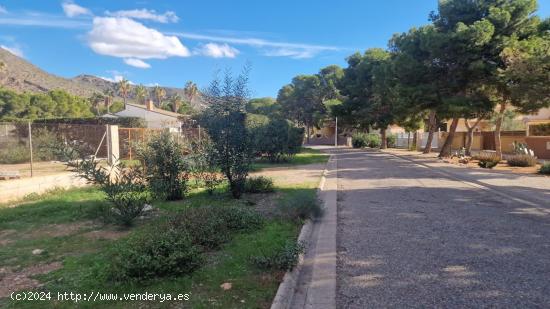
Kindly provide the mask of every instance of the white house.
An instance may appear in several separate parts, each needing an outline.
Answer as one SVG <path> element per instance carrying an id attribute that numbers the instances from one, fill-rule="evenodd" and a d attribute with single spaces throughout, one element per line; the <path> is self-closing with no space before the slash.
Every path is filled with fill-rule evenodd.
<path id="1" fill-rule="evenodd" d="M 128 103 L 126 104 L 126 108 L 122 111 L 107 115 L 105 117 L 137 117 L 145 119 L 148 128 L 167 128 L 174 132 L 180 132 L 183 122 L 184 115 L 154 107 L 153 100 L 148 100 L 145 106 L 136 104 Z"/>

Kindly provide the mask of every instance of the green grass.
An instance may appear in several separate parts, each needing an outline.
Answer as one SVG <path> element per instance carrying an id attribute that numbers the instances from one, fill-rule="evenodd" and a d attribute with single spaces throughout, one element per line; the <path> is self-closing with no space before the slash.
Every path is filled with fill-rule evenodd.
<path id="1" fill-rule="evenodd" d="M 53 236 L 39 231 L 50 228 L 52 224 L 60 224 L 89 222 L 97 217 L 98 208 L 105 205 L 103 193 L 94 187 L 51 192 L 37 201 L 26 202 L 15 207 L 0 206 L 0 238 L 2 232 L 9 231 L 10 242 L 0 247 L 0 267 L 20 268 L 54 262 L 62 262 L 63 267 L 50 273 L 33 277 L 44 284 L 40 291 L 51 291 L 53 296 L 57 297 L 57 292 L 82 292 L 99 291 L 113 293 L 191 293 L 190 300 L 183 305 L 195 308 L 248 308 L 269 307 L 283 274 L 276 271 L 261 271 L 255 268 L 249 258 L 254 255 L 269 253 L 290 239 L 296 239 L 301 224 L 297 222 L 284 222 L 279 219 L 270 219 L 262 229 L 248 234 L 238 234 L 218 251 L 208 253 L 207 264 L 191 275 L 159 279 L 143 282 L 117 283 L 109 281 L 107 274 L 110 264 L 110 253 L 118 242 L 123 240 L 92 239 L 84 235 L 91 230 L 116 229 L 112 226 L 106 226 L 96 221 L 68 234 Z M 160 209 L 160 217 L 141 221 L 129 233 L 139 233 L 141 229 L 155 225 L 157 221 L 188 207 L 195 207 L 203 205 L 222 206 L 226 205 L 251 207 L 247 199 L 235 200 L 222 191 L 226 185 L 222 184 L 218 193 L 212 196 L 199 189 L 192 190 L 183 202 L 155 202 L 154 206 Z M 70 301 L 53 303 L 37 302 L 16 302 L 0 298 L 0 308 L 43 308 L 50 305 L 59 308 L 72 308 L 76 306 L 86 308 L 170 308 L 180 304 L 172 302 L 82 302 L 77 305 Z M 305 184 L 278 188 L 280 203 L 290 200 L 301 194 L 314 195 L 316 183 Z M 232 290 L 223 291 L 219 286 L 225 282 L 232 282 Z M 45 250 L 42 255 L 33 255 L 31 251 L 37 248 Z"/>
<path id="2" fill-rule="evenodd" d="M 253 163 L 251 168 L 253 171 L 257 171 L 263 169 L 263 168 L 280 167 L 299 165 L 315 164 L 320 163 L 325 163 L 329 160 L 329 155 L 321 152 L 320 150 L 308 148 L 303 148 L 300 152 L 292 157 L 288 160 L 283 162 L 277 163 L 272 163 L 266 160 L 259 160 Z"/>

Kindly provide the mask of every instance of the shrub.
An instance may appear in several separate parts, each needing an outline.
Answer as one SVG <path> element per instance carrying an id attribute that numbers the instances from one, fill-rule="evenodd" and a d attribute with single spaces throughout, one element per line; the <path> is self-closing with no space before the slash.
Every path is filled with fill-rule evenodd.
<path id="1" fill-rule="evenodd" d="M 191 145 L 192 153 L 189 161 L 190 167 L 190 171 L 195 178 L 196 184 L 203 183 L 209 195 L 212 195 L 216 187 L 222 183 L 223 179 L 222 175 L 219 173 L 219 169 L 212 154 L 214 150 L 210 141 L 206 136 L 200 141 L 194 141 Z"/>
<path id="2" fill-rule="evenodd" d="M 304 132 L 304 128 L 298 128 L 292 125 L 288 120 L 280 118 L 274 118 L 276 119 L 271 119 L 265 124 L 249 128 L 254 141 L 254 152 L 258 155 L 267 157 L 270 162 L 278 162 L 286 160 L 300 151 L 302 144 Z"/>
<path id="3" fill-rule="evenodd" d="M 207 249 L 214 249 L 218 247 L 229 240 L 229 232 L 226 224 L 221 216 L 211 207 L 200 207 L 187 209 L 172 222 L 172 224 L 177 230 L 183 231 L 189 234 L 193 244 L 202 246 Z"/>
<path id="4" fill-rule="evenodd" d="M 228 72 L 222 82 L 220 79 L 215 79 L 207 90 L 203 93 L 203 97 L 208 105 L 201 115 L 199 121 L 206 128 L 214 146 L 214 151 L 213 153 L 216 163 L 229 181 L 229 187 L 234 198 L 240 198 L 243 192 L 246 178 L 250 168 L 251 160 L 253 156 L 253 147 L 249 132 L 246 126 L 246 115 L 245 110 L 248 92 L 247 87 L 248 79 L 247 70 L 236 79 Z"/>
<path id="5" fill-rule="evenodd" d="M 386 138 L 387 143 L 387 147 L 392 148 L 396 147 L 397 140 L 397 136 L 394 134 L 388 134 Z"/>
<path id="6" fill-rule="evenodd" d="M 299 220 L 314 219 L 322 216 L 323 211 L 317 198 L 315 194 L 311 194 L 311 192 L 306 191 L 304 192 L 300 192 L 297 194 L 286 200 L 282 201 L 281 207 L 280 209 L 282 216 L 287 218 L 291 220 Z"/>
<path id="7" fill-rule="evenodd" d="M 230 231 L 252 231 L 260 229 L 264 225 L 265 221 L 261 215 L 255 211 L 241 207 L 217 207 L 216 209 L 218 214 L 223 220 L 227 226 Z"/>
<path id="8" fill-rule="evenodd" d="M 205 207 L 191 208 L 187 209 L 177 216 L 171 222 L 171 226 L 190 235 L 193 244 L 198 245 L 206 249 L 215 249 L 230 239 L 230 232 L 250 231 L 258 229 L 263 225 L 264 221 L 262 217 L 254 211 L 240 207 L 215 207 L 207 206 Z"/>
<path id="9" fill-rule="evenodd" d="M 524 155 L 515 155 L 508 157 L 507 162 L 509 166 L 521 167 L 525 167 L 536 166 L 537 162 L 537 158 L 532 156 L 523 154 Z"/>
<path id="10" fill-rule="evenodd" d="M 11 143 L 2 144 L 2 148 L 0 148 L 0 164 L 14 164 L 25 163 L 30 161 L 29 147 L 22 143 L 14 142 L 9 142 Z"/>
<path id="11" fill-rule="evenodd" d="M 476 156 L 475 155 L 475 159 L 479 160 L 478 165 L 483 168 L 486 168 L 491 169 L 497 165 L 500 161 L 500 159 L 496 154 L 490 153 L 483 153 L 483 152 Z"/>
<path id="12" fill-rule="evenodd" d="M 188 168 L 188 163 L 185 157 L 183 146 L 175 140 L 171 133 L 164 131 L 163 133 L 155 136 L 144 146 L 138 148 L 138 158 L 144 163 L 147 173 L 146 178 L 150 188 L 157 198 L 169 200 L 179 200 L 183 198 L 187 190 L 187 182 L 189 177 Z"/>
<path id="13" fill-rule="evenodd" d="M 106 200 L 110 202 L 113 207 L 104 208 L 104 216 L 107 221 L 111 221 L 128 226 L 132 224 L 134 219 L 138 217 L 143 213 L 143 209 L 150 200 L 150 194 L 147 188 L 143 171 L 140 166 L 129 168 L 120 163 L 116 162 L 107 166 L 102 166 L 99 161 L 92 158 L 86 158 L 82 156 L 80 151 L 77 146 L 63 148 L 58 154 L 63 157 L 66 165 L 80 177 L 86 180 L 90 183 L 98 185 L 102 191 L 106 194 Z"/>
<path id="14" fill-rule="evenodd" d="M 204 262 L 204 257 L 199 247 L 193 244 L 192 240 L 189 234 L 165 225 L 138 234 L 117 246 L 112 257 L 110 273 L 112 279 L 121 281 L 150 279 L 158 277 L 173 276 L 191 273 L 200 267 Z"/>
<path id="15" fill-rule="evenodd" d="M 352 144 L 353 148 L 363 148 L 368 146 L 367 138 L 367 134 L 358 132 L 352 135 Z"/>
<path id="16" fill-rule="evenodd" d="M 274 184 L 272 179 L 267 177 L 261 176 L 257 176 L 259 177 L 249 177 L 246 181 L 244 191 L 248 193 L 269 193 L 274 191 Z"/>
<path id="17" fill-rule="evenodd" d="M 379 148 L 381 145 L 381 139 L 379 135 L 377 134 L 368 134 L 366 140 L 367 146 L 371 148 Z"/>
<path id="18" fill-rule="evenodd" d="M 262 270 L 271 270 L 290 271 L 297 265 L 299 257 L 304 251 L 304 245 L 295 241 L 287 241 L 283 246 L 278 248 L 272 252 L 265 254 L 261 254 L 250 258 L 252 263 L 258 268 Z"/>
<path id="19" fill-rule="evenodd" d="M 550 175 L 550 162 L 545 162 L 541 167 L 539 171 L 540 174 L 549 175 Z"/>

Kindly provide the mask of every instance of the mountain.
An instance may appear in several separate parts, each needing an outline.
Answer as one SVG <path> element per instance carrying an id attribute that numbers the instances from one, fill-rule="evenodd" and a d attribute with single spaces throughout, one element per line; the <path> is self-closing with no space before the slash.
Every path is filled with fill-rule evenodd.
<path id="1" fill-rule="evenodd" d="M 95 93 L 103 93 L 110 88 L 116 94 L 117 85 L 113 82 L 91 75 L 79 75 L 70 79 L 65 78 L 54 75 L 47 72 L 2 48 L 0 48 L 0 62 L 5 63 L 5 67 L 0 73 L 0 86 L 13 90 L 17 92 L 45 92 L 56 89 L 61 89 L 75 95 L 88 98 Z M 176 93 L 184 98 L 184 93 L 183 89 L 177 88 L 163 87 L 168 97 Z M 198 99 L 192 101 L 193 108 L 202 109 L 205 105 Z M 130 91 L 128 98 L 130 102 L 134 101 L 134 95 L 133 88 L 137 85 L 132 85 Z M 146 87 L 151 94 L 153 87 Z M 122 100 L 121 96 L 117 96 L 114 100 Z"/>

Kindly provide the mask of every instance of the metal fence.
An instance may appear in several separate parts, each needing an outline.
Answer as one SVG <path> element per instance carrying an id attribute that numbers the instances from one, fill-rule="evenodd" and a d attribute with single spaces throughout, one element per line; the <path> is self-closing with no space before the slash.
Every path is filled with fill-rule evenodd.
<path id="1" fill-rule="evenodd" d="M 9 123 L 0 123 L 0 179 L 28 177 L 58 173 L 64 171 L 66 167 L 60 162 L 59 153 L 55 150 L 72 143 L 78 143 L 85 152 L 84 155 L 94 156 L 98 158 L 107 158 L 109 152 L 110 138 L 119 142 L 115 145 L 110 146 L 117 149 L 117 159 L 124 160 L 135 160 L 137 147 L 141 144 L 146 143 L 148 139 L 160 133 L 164 129 L 140 128 L 118 128 L 113 131 L 116 137 L 111 136 L 111 131 L 108 132 L 106 125 L 75 124 L 59 123 L 48 123 L 13 122 Z M 193 140 L 201 138 L 201 129 L 194 127 L 185 128 L 180 132 L 171 132 L 178 141 L 187 145 Z"/>

